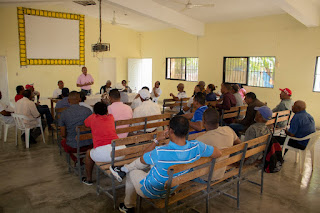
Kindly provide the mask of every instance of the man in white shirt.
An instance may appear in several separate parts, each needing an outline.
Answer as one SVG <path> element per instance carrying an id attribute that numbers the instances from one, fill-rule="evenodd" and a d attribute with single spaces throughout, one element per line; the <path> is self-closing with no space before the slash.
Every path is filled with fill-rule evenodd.
<path id="1" fill-rule="evenodd" d="M 139 93 L 141 101 L 142 101 L 141 105 L 136 108 L 133 113 L 133 118 L 144 117 L 148 116 L 157 115 L 161 114 L 161 111 L 159 105 L 155 103 L 150 100 L 150 94 L 148 90 L 146 89 L 142 89 Z M 150 132 L 152 132 L 156 130 L 156 128 L 149 128 L 145 131 Z M 149 123 L 159 122 L 156 120 L 152 121 Z M 143 125 L 143 123 L 138 123 L 140 124 L 135 124 L 138 125 Z"/>
<path id="2" fill-rule="evenodd" d="M 82 74 L 78 77 L 77 82 L 77 87 L 80 87 L 83 92 L 87 95 L 91 93 L 91 85 L 95 84 L 94 83 L 94 80 L 92 76 L 89 74 L 87 74 L 87 69 L 86 67 L 82 67 Z"/>
<path id="3" fill-rule="evenodd" d="M 148 90 L 149 92 L 149 88 L 145 86 L 144 88 L 143 86 L 141 90 L 139 90 L 138 94 L 135 98 L 131 104 L 131 106 L 132 110 L 133 110 L 142 104 L 142 102 L 140 98 L 140 92 L 144 89 Z"/>
<path id="4" fill-rule="evenodd" d="M 162 92 L 160 88 L 160 82 L 158 81 L 155 82 L 155 87 L 153 89 L 151 93 L 151 97 L 153 102 L 158 103 L 158 100 Z"/>
<path id="5" fill-rule="evenodd" d="M 170 93 L 170 97 L 171 95 L 172 97 L 175 101 L 178 101 L 183 98 L 187 98 L 187 95 L 185 91 L 184 90 L 184 85 L 183 83 L 179 83 L 177 87 L 178 93 L 176 97 L 173 93 Z M 171 108 L 171 109 L 177 112 L 181 111 L 180 106 L 175 106 L 177 107 Z M 188 101 L 183 101 L 183 103 L 185 103 Z"/>
<path id="6" fill-rule="evenodd" d="M 54 90 L 52 97 L 55 98 L 60 98 L 62 93 L 62 89 L 64 88 L 64 82 L 61 80 L 59 80 L 58 83 L 58 88 Z"/>
<path id="7" fill-rule="evenodd" d="M 11 115 L 11 114 L 14 110 L 8 105 L 4 103 L 1 101 L 2 97 L 2 94 L 0 90 L 0 118 L 7 124 L 14 124 L 14 120 Z"/>
<path id="8" fill-rule="evenodd" d="M 18 114 L 23 115 L 29 118 L 29 120 L 24 120 L 25 126 L 30 129 L 30 143 L 36 143 L 35 139 L 41 134 L 40 128 L 36 128 L 36 126 L 38 122 L 37 120 L 40 115 L 40 114 L 36 107 L 35 103 L 31 100 L 32 98 L 32 93 L 30 90 L 26 90 L 22 93 L 24 97 L 17 102 L 15 106 L 15 113 Z M 21 137 L 21 138 L 24 142 L 24 133 Z"/>

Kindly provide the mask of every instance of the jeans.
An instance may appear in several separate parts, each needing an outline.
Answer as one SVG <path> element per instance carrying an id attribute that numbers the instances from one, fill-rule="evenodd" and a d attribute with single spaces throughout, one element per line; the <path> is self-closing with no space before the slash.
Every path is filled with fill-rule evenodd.
<path id="1" fill-rule="evenodd" d="M 49 109 L 47 105 L 38 105 L 37 108 L 39 112 L 39 114 L 40 112 L 42 119 L 44 114 L 45 115 L 47 122 L 48 126 L 52 124 L 53 122 L 53 118 Z"/>
<path id="2" fill-rule="evenodd" d="M 288 144 L 290 146 L 301 150 L 305 150 L 306 146 L 302 145 L 299 143 L 298 142 L 298 141 L 291 139 L 289 139 Z M 274 138 L 281 144 L 279 145 L 283 145 L 285 141 L 286 137 L 275 136 Z"/>
<path id="3" fill-rule="evenodd" d="M 241 124 L 237 123 L 232 123 L 228 126 L 233 129 L 238 136 L 239 138 L 240 136 L 240 131 L 243 131 L 245 128 L 245 126 Z"/>

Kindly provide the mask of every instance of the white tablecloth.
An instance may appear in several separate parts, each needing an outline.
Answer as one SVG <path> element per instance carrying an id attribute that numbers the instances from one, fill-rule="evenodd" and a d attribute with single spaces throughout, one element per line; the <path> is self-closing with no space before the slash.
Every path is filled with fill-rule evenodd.
<path id="1" fill-rule="evenodd" d="M 86 96 L 86 98 L 85 103 L 91 106 L 95 104 L 96 103 L 101 101 L 101 94 L 96 94 L 98 95 L 94 95 Z"/>
<path id="2" fill-rule="evenodd" d="M 121 97 L 121 101 L 125 103 L 132 103 L 137 94 L 138 93 L 130 93 L 124 92 L 120 92 Z"/>

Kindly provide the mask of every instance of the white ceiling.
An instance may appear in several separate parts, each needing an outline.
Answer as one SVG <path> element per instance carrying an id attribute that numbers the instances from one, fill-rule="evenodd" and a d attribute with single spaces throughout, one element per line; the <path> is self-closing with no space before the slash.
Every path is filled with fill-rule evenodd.
<path id="1" fill-rule="evenodd" d="M 282 2 L 286 3 L 287 0 L 190 0 L 194 4 L 207 4 L 214 3 L 215 7 L 195 8 L 181 11 L 184 7 L 183 5 L 175 2 L 186 3 L 189 1 L 187 0 L 147 0 L 153 2 L 160 7 L 165 9 L 169 12 L 179 14 L 183 24 L 183 17 L 188 17 L 201 22 L 205 23 L 229 21 L 244 19 L 255 17 L 286 13 L 278 2 Z M 151 16 L 130 8 L 123 6 L 127 3 L 122 4 L 117 2 L 130 2 L 136 1 L 143 5 L 143 1 L 148 2 L 145 0 L 128 0 L 130 1 L 120 0 L 115 1 L 109 0 L 102 0 L 102 16 L 103 20 L 111 22 L 113 15 L 113 11 L 116 11 L 116 22 L 128 24 L 128 25 L 122 27 L 130 28 L 139 31 L 148 31 L 159 30 L 176 26 L 173 19 L 171 24 L 163 19 Z M 73 3 L 72 0 L 0 0 L 0 7 L 9 6 L 14 7 L 18 6 L 31 7 L 38 9 L 49 9 L 52 4 L 61 10 L 61 11 L 78 13 L 93 17 L 98 17 L 98 4 L 93 6 L 83 6 Z M 316 7 L 317 11 L 320 6 L 320 0 L 296 0 L 294 1 L 309 2 L 313 2 L 312 7 Z M 94 0 L 97 4 L 99 0 Z M 149 10 L 155 9 L 154 7 Z"/>
<path id="2" fill-rule="evenodd" d="M 212 7 L 202 7 L 190 9 L 183 11 L 182 13 L 193 18 L 201 21 L 206 23 L 215 22 L 227 21 L 251 18 L 254 17 L 271 15 L 284 13 L 284 11 L 278 7 L 269 2 L 271 0 L 191 0 L 191 3 L 196 4 L 210 4 L 212 3 L 216 6 Z M 153 0 L 160 4 L 180 12 L 185 6 L 175 2 L 187 3 L 189 0 Z"/>

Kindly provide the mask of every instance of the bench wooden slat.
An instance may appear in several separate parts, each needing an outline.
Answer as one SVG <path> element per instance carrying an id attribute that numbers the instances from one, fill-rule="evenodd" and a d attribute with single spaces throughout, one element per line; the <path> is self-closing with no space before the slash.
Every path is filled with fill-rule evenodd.
<path id="1" fill-rule="evenodd" d="M 262 136 L 259 137 L 246 142 L 247 144 L 248 142 L 248 148 L 249 148 L 256 145 L 260 143 L 266 142 L 267 141 L 269 136 L 271 135 L 269 134 Z"/>
<path id="2" fill-rule="evenodd" d="M 274 124 L 276 120 L 275 118 L 268 120 L 266 123 L 267 126 Z"/>
<path id="3" fill-rule="evenodd" d="M 115 121 L 116 126 L 126 125 L 130 124 L 137 123 L 145 122 L 145 117 L 140 117 L 138 118 L 134 118 L 125 120 L 121 120 Z"/>
<path id="4" fill-rule="evenodd" d="M 277 123 L 280 122 L 284 121 L 288 121 L 290 116 L 288 115 L 286 116 L 278 117 L 277 122 Z"/>
<path id="5" fill-rule="evenodd" d="M 163 114 L 150 116 L 147 117 L 147 121 L 156 120 L 164 119 L 171 118 L 173 114 L 171 113 L 167 113 Z"/>
<path id="6" fill-rule="evenodd" d="M 224 114 L 223 117 L 223 119 L 231 118 L 238 117 L 239 112 L 238 114 L 238 112 L 234 112 L 232 113 Z"/>
<path id="7" fill-rule="evenodd" d="M 285 111 L 281 111 L 277 112 L 278 116 L 289 115 L 290 115 L 291 111 L 289 110 L 283 110 Z"/>
<path id="8" fill-rule="evenodd" d="M 143 125 L 139 125 L 130 127 L 118 128 L 116 129 L 116 133 L 119 134 L 123 133 L 127 133 L 131 132 L 144 130 L 144 123 Z"/>
<path id="9" fill-rule="evenodd" d="M 83 125 L 76 127 L 77 128 L 81 131 L 79 132 L 87 131 L 91 131 L 91 129 L 90 128 Z"/>
<path id="10" fill-rule="evenodd" d="M 146 133 L 148 134 L 136 135 L 125 138 L 121 138 L 113 140 L 112 142 L 115 142 L 116 146 L 132 144 L 136 144 L 140 142 L 151 140 L 154 138 L 154 133 Z"/>
<path id="11" fill-rule="evenodd" d="M 91 133 L 87 133 L 85 134 L 81 134 L 79 138 L 79 140 L 80 142 L 84 140 L 87 140 L 92 139 L 92 134 Z"/>
<path id="12" fill-rule="evenodd" d="M 147 143 L 147 144 L 135 146 L 129 147 L 124 149 L 120 149 L 115 151 L 115 157 L 124 156 L 135 153 L 141 153 L 140 156 L 144 150 L 149 146 L 150 146 L 150 143 Z"/>
<path id="13" fill-rule="evenodd" d="M 157 122 L 153 123 L 149 123 L 146 125 L 146 129 L 151 128 L 157 127 L 168 126 L 170 121 L 168 120 L 166 121 Z"/>
<path id="14" fill-rule="evenodd" d="M 247 158 L 251 156 L 264 151 L 266 147 L 266 145 L 263 145 L 249 150 L 246 152 L 245 158 Z"/>
<path id="15" fill-rule="evenodd" d="M 237 112 L 239 109 L 239 107 L 232 107 L 228 110 L 224 110 L 224 113 L 228 113 Z"/>

